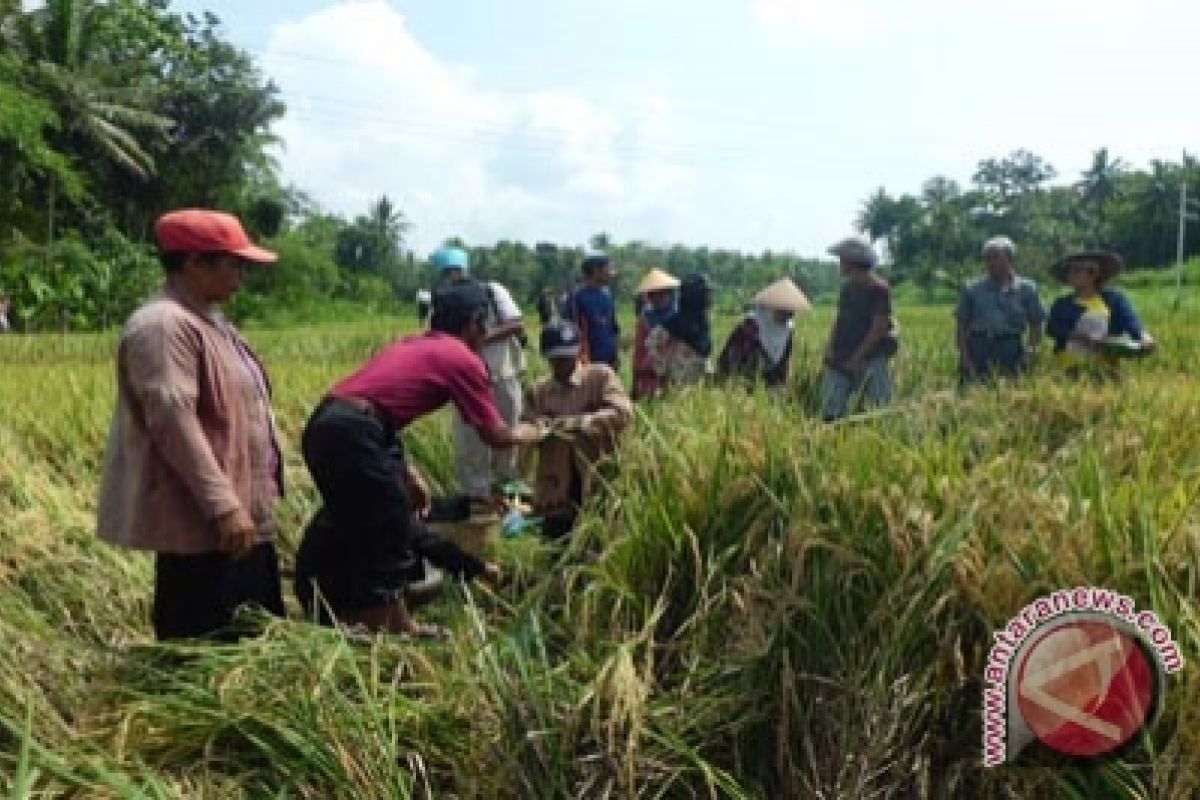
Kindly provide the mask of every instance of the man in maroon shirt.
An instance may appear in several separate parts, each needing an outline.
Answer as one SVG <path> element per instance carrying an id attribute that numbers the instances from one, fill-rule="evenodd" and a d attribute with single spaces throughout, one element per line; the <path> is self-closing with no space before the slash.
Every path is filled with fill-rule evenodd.
<path id="1" fill-rule="evenodd" d="M 296 592 L 308 615 L 327 625 L 335 618 L 371 629 L 427 636 L 435 630 L 415 623 L 404 601 L 404 588 L 418 573 L 422 558 L 460 577 L 494 580 L 500 575 L 496 566 L 471 556 L 429 530 L 421 518 L 429 511 L 430 494 L 420 475 L 407 463 L 396 432 L 452 401 L 464 419 L 493 449 L 536 443 L 544 437 L 541 427 L 525 423 L 508 428 L 493 402 L 488 372 L 477 352 L 486 337 L 487 294 L 476 281 L 440 286 L 434 293 L 430 332 L 393 343 L 332 389 L 310 418 L 302 437 L 302 453 L 325 504 L 305 532 L 297 557 Z"/>

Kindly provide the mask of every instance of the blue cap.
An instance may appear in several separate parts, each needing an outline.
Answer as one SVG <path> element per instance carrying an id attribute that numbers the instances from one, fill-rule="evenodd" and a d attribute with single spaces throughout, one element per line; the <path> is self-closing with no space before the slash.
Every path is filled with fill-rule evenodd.
<path id="1" fill-rule="evenodd" d="M 437 269 L 442 270 L 456 268 L 466 272 L 469 268 L 469 254 L 461 248 L 448 246 L 440 248 L 432 254 L 430 261 Z"/>

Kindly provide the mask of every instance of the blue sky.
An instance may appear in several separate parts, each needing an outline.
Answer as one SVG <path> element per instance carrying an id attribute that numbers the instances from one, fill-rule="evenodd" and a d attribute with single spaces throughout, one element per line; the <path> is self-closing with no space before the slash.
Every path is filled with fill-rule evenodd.
<path id="1" fill-rule="evenodd" d="M 912 2 L 781 0 L 502 0 L 391 2 L 384 0 L 188 0 L 174 4 L 179 11 L 212 10 L 223 20 L 228 36 L 251 51 L 281 87 L 290 113 L 280 125 L 284 176 L 333 210 L 356 214 L 381 193 L 395 198 L 413 222 L 412 245 L 422 251 L 455 234 L 481 244 L 503 238 L 581 243 L 601 229 L 617 238 L 818 254 L 851 228 L 858 206 L 876 187 L 913 192 L 936 173 L 967 183 L 978 160 L 1025 147 L 1052 162 L 1064 180 L 1074 180 L 1100 145 L 1135 165 L 1200 149 L 1200 109 L 1189 56 L 1200 21 L 1200 4 L 1103 0 L 916 0 Z"/>

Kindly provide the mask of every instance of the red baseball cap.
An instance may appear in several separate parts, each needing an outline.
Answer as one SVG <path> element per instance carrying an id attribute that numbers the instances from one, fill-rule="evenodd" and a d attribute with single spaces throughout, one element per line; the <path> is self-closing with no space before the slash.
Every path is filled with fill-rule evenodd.
<path id="1" fill-rule="evenodd" d="M 277 259 L 277 254 L 252 243 L 238 219 L 230 214 L 204 209 L 185 209 L 167 213 L 160 217 L 155 225 L 155 236 L 162 251 L 190 253 L 217 252 L 230 253 L 251 262 L 262 264 L 274 263 Z"/>

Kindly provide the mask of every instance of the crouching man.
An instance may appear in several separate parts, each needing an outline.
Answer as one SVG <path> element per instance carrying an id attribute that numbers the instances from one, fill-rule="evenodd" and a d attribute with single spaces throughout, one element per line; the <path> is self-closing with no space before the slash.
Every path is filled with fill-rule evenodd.
<path id="1" fill-rule="evenodd" d="M 535 511 L 544 517 L 543 533 L 552 538 L 562 538 L 574 527 L 579 508 L 590 492 L 593 469 L 597 461 L 614 450 L 618 437 L 632 419 L 632 404 L 615 372 L 606 364 L 581 365 L 578 360 L 581 341 L 579 330 L 570 321 L 547 325 L 541 333 L 540 350 L 551 366 L 552 375 L 533 388 L 526 404 L 524 418 L 556 433 L 543 439 L 538 449 L 538 465 L 535 486 Z"/>

